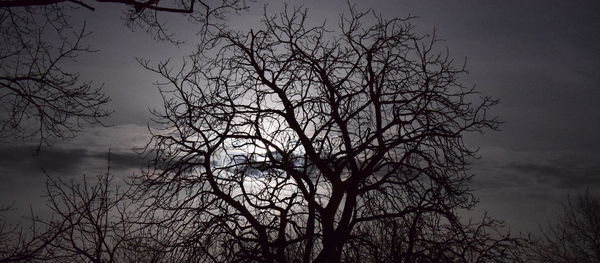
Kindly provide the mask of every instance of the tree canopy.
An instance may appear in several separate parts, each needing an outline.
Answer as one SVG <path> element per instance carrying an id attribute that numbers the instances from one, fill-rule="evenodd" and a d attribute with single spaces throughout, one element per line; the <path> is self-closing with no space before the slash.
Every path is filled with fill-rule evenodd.
<path id="1" fill-rule="evenodd" d="M 460 245 L 435 246 L 436 240 L 486 233 L 494 223 L 488 220 L 476 227 L 463 223 L 457 215 L 457 209 L 470 209 L 476 203 L 468 188 L 470 176 L 467 172 L 468 160 L 475 152 L 463 143 L 464 134 L 497 128 L 498 121 L 486 111 L 497 102 L 462 85 L 458 78 L 465 72 L 462 65 L 456 65 L 447 53 L 439 52 L 436 34 L 422 36 L 415 33 L 408 17 L 388 19 L 351 8 L 349 14 L 341 16 L 337 30 L 311 22 L 304 10 L 287 8 L 281 15 L 265 15 L 263 27 L 244 32 L 224 31 L 211 40 L 214 48 L 195 53 L 181 70 L 175 70 L 166 62 L 154 67 L 148 62 L 141 63 L 165 78 L 160 87 L 164 98 L 164 108 L 154 113 L 164 129 L 156 130 L 147 150 L 154 155 L 154 168 L 136 181 L 148 204 L 143 213 L 149 221 L 161 222 L 156 231 L 168 234 L 160 239 L 168 251 L 180 251 L 184 261 L 207 259 L 218 262 L 327 262 L 381 260 L 376 254 L 352 249 L 355 244 L 363 247 L 378 238 L 376 229 L 393 223 L 402 230 L 386 233 L 406 235 L 403 240 L 396 238 L 397 256 L 388 260 L 429 262 L 444 261 L 500 261 L 506 254 L 509 238 L 497 240 L 486 234 L 469 242 L 459 238 Z"/>

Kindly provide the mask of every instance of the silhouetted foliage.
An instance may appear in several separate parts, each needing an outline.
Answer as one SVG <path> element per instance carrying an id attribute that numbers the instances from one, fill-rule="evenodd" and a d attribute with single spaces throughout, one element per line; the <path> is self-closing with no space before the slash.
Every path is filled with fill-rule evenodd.
<path id="1" fill-rule="evenodd" d="M 155 130 L 147 149 L 154 157 L 154 167 L 137 179 L 138 195 L 146 201 L 139 213 L 161 237 L 153 242 L 177 256 L 176 262 L 311 262 L 370 261 L 393 262 L 397 259 L 412 262 L 443 260 L 490 262 L 503 261 L 514 240 L 491 234 L 497 223 L 486 218 L 479 224 L 463 224 L 456 214 L 458 210 L 472 208 L 476 202 L 468 188 L 467 161 L 475 152 L 463 143 L 464 133 L 496 128 L 498 121 L 485 113 L 497 102 L 462 85 L 458 79 L 465 71 L 461 66 L 456 67 L 447 54 L 437 52 L 437 36 L 415 35 L 409 19 L 386 19 L 351 9 L 349 15 L 340 17 L 338 32 L 308 21 L 305 10 L 287 9 L 278 16 L 265 15 L 263 26 L 247 32 L 223 31 L 212 40 L 213 49 L 199 51 L 178 71 L 165 62 L 153 67 L 146 60 L 141 63 L 166 79 L 160 85 L 165 107 L 155 114 L 163 129 Z M 389 238 L 396 249 L 389 260 L 379 256 L 374 244 L 384 244 Z"/>
<path id="2" fill-rule="evenodd" d="M 587 192 L 570 199 L 563 206 L 563 210 L 556 223 L 548 226 L 543 232 L 543 236 L 532 249 L 537 259 L 542 262 L 562 263 L 571 262 L 600 262 L 600 200 Z"/>

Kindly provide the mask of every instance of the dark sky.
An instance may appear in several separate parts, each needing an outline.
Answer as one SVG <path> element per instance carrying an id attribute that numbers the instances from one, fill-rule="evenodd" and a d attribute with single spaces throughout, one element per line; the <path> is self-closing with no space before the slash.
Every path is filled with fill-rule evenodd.
<path id="1" fill-rule="evenodd" d="M 461 80 L 485 94 L 502 101 L 494 110 L 504 122 L 501 131 L 469 136 L 466 141 L 480 149 L 481 159 L 473 161 L 473 189 L 481 201 L 475 214 L 487 210 L 492 217 L 503 219 L 514 232 L 538 232 L 538 226 L 555 216 L 567 194 L 581 193 L 587 189 L 594 194 L 600 192 L 600 79 L 600 2 L 594 1 L 367 1 L 356 4 L 361 8 L 371 8 L 387 17 L 414 15 L 418 17 L 413 22 L 419 32 L 431 32 L 434 27 L 457 62 L 467 58 L 468 74 Z M 127 175 L 135 173 L 141 163 L 130 149 L 143 145 L 148 137 L 146 128 L 150 115 L 148 109 L 160 106 L 161 102 L 153 82 L 159 78 L 137 66 L 134 57 L 150 58 L 155 62 L 170 58 L 177 61 L 193 51 L 198 27 L 174 16 L 169 18 L 169 26 L 186 44 L 176 47 L 155 41 L 143 32 L 132 32 L 123 25 L 118 5 L 106 5 L 93 12 L 79 10 L 87 19 L 87 28 L 94 32 L 87 42 L 100 52 L 83 55 L 73 67 L 81 72 L 83 78 L 102 84 L 112 99 L 111 108 L 116 112 L 108 121 L 112 127 L 94 127 L 72 140 L 47 148 L 39 156 L 33 156 L 32 146 L 22 143 L 7 143 L 0 145 L 0 200 L 18 201 L 19 207 L 38 206 L 44 179 L 42 168 L 54 176 L 79 177 L 83 174 L 93 175 L 102 171 L 108 149 L 113 152 L 113 172 Z M 309 16 L 316 22 L 326 19 L 333 28 L 337 22 L 337 14 L 347 10 L 346 1 L 288 1 L 290 5 L 303 5 L 309 9 Z M 228 19 L 232 26 L 244 29 L 258 23 L 264 2 L 251 3 L 251 10 Z M 271 1 L 268 10 L 279 10 L 282 5 L 280 1 Z"/>

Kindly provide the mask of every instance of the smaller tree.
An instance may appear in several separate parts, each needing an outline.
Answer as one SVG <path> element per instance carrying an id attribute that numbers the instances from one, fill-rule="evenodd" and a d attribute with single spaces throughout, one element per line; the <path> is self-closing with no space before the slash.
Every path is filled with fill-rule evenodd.
<path id="1" fill-rule="evenodd" d="M 53 259 L 57 262 L 121 262 L 124 251 L 128 246 L 127 242 L 133 231 L 134 224 L 130 224 L 126 218 L 126 213 L 129 209 L 126 200 L 126 191 L 122 193 L 114 183 L 109 164 L 106 173 L 97 176 L 95 182 L 90 182 L 86 177 L 80 184 L 73 181 L 68 182 L 55 178 L 48 177 L 46 189 L 47 204 L 53 212 L 53 217 L 49 219 L 36 219 L 36 221 L 50 229 L 57 229 L 53 239 L 48 244 L 41 258 Z"/>
<path id="2" fill-rule="evenodd" d="M 35 225 L 33 223 L 31 229 L 25 229 L 19 225 L 9 223 L 5 214 L 13 210 L 12 206 L 4 206 L 0 208 L 0 263 L 19 262 L 32 258 L 47 245 L 42 242 L 37 238 Z"/>
<path id="3" fill-rule="evenodd" d="M 543 232 L 543 236 L 534 247 L 533 251 L 536 258 L 543 262 L 600 262 L 600 199 L 591 195 L 587 190 L 585 193 L 569 199 L 563 206 L 563 212 L 555 224 L 549 225 Z"/>
<path id="4" fill-rule="evenodd" d="M 489 218 L 486 213 L 480 221 L 470 221 L 460 224 L 454 224 L 433 213 L 420 213 L 402 218 L 381 220 L 364 226 L 357 230 L 346 247 L 344 257 L 346 262 L 371 262 L 378 263 L 413 262 L 523 262 L 525 254 L 524 250 L 526 239 L 513 237 L 502 231 L 504 225 L 499 221 Z"/>
<path id="5" fill-rule="evenodd" d="M 149 253 L 141 254 L 139 249 L 133 243 L 140 241 L 136 233 L 135 224 L 127 220 L 131 202 L 127 198 L 127 191 L 121 192 L 115 184 L 109 166 L 106 173 L 98 175 L 94 181 L 84 177 L 83 181 L 66 181 L 48 176 L 46 187 L 47 206 L 51 209 L 51 216 L 47 217 L 32 216 L 30 227 L 10 226 L 0 218 L 0 263 L 11 262 L 21 262 L 34 260 L 41 262 L 101 262 L 105 263 L 124 262 L 156 262 L 151 260 L 147 260 Z"/>

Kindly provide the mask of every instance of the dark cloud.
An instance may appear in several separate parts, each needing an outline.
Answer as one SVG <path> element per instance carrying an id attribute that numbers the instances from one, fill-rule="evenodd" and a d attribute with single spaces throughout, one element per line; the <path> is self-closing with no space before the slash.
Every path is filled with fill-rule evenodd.
<path id="1" fill-rule="evenodd" d="M 39 154 L 35 154 L 35 146 L 19 145 L 0 145 L 0 167 L 0 205 L 14 203 L 17 210 L 11 216 L 17 221 L 24 216 L 28 215 L 30 205 L 37 215 L 48 212 L 44 205 L 45 199 L 45 185 L 46 175 L 53 177 L 61 177 L 66 180 L 79 180 L 84 176 L 91 178 L 98 174 L 106 173 L 108 151 L 101 151 L 90 148 L 77 148 L 68 144 L 69 148 L 57 146 L 44 148 Z M 145 162 L 142 158 L 133 152 L 125 151 L 112 151 L 110 160 L 111 164 L 111 173 L 117 178 L 123 179 L 139 170 Z"/>
<path id="2" fill-rule="evenodd" d="M 111 169 L 126 170 L 143 168 L 147 164 L 147 160 L 146 155 L 141 155 L 137 153 L 133 152 L 110 152 L 110 165 Z M 106 162 L 108 157 L 108 153 L 94 153 L 89 156 L 100 160 L 104 160 Z"/>
<path id="3" fill-rule="evenodd" d="M 100 152 L 89 150 L 85 148 L 73 148 L 49 147 L 36 154 L 34 147 L 28 146 L 19 146 L 13 145 L 6 147 L 0 148 L 0 175 L 3 177 L 44 176 L 44 171 L 53 176 L 76 176 L 106 167 L 108 152 Z M 115 172 L 123 170 L 139 169 L 145 164 L 145 160 L 139 155 L 133 152 L 111 152 L 111 169 Z"/>
<path id="4" fill-rule="evenodd" d="M 554 165 L 543 165 L 531 163 L 513 163 L 501 168 L 507 169 L 513 172 L 526 176 L 534 177 L 537 183 L 554 185 L 554 187 L 563 188 L 600 187 L 600 166 L 576 167 L 567 165 L 563 165 L 559 163 Z"/>
<path id="5" fill-rule="evenodd" d="M 32 176 L 43 175 L 42 170 L 58 175 L 62 175 L 71 174 L 77 171 L 79 166 L 88 155 L 88 150 L 80 148 L 69 149 L 54 147 L 46 148 L 41 152 L 36 154 L 34 146 L 14 146 L 0 147 L 0 171 L 6 176 Z"/>

